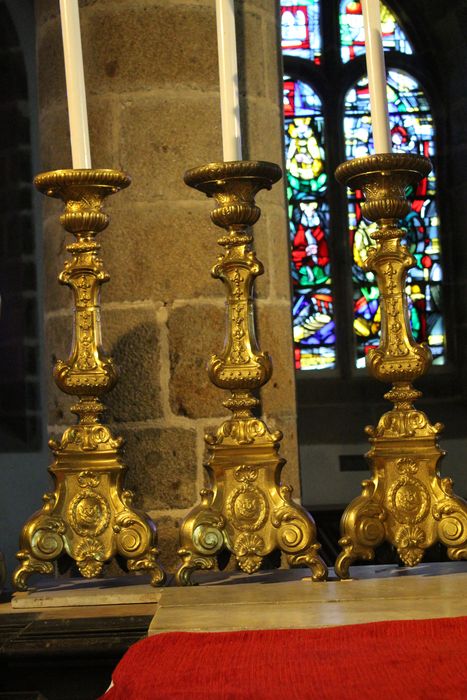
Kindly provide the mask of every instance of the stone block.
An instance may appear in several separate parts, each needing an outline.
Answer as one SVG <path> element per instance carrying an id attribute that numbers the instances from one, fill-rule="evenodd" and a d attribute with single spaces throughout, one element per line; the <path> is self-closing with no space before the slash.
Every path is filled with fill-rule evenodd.
<path id="1" fill-rule="evenodd" d="M 116 112 L 118 108 L 116 101 L 111 98 L 102 98 L 93 95 L 88 101 L 88 119 L 91 156 L 93 168 L 118 168 L 117 150 L 113 135 L 116 131 Z M 40 121 L 41 157 L 41 169 L 45 171 L 72 167 L 72 161 L 68 115 L 65 100 L 61 99 L 53 107 L 43 111 Z"/>
<path id="2" fill-rule="evenodd" d="M 240 6 L 244 6 L 248 8 L 254 8 L 258 10 L 264 10 L 268 16 L 272 13 L 276 13 L 277 9 L 275 5 L 268 0 L 240 0 Z"/>
<path id="3" fill-rule="evenodd" d="M 228 393 L 214 386 L 207 377 L 206 364 L 212 354 L 221 352 L 225 333 L 225 312 L 222 306 L 204 304 L 190 305 L 173 309 L 170 314 L 168 323 L 169 333 L 169 346 L 171 370 L 170 389 L 170 401 L 172 410 L 175 414 L 195 418 L 224 415 L 226 411 L 221 404 L 228 397 Z"/>
<path id="4" fill-rule="evenodd" d="M 133 177 L 131 197 L 140 201 L 175 201 L 200 198 L 200 193 L 186 186 L 183 181 L 183 174 L 187 169 L 222 159 L 219 98 L 217 94 L 198 94 L 175 89 L 151 96 L 128 98 L 123 101 L 121 113 L 120 163 Z"/>
<path id="5" fill-rule="evenodd" d="M 183 183 L 184 170 L 222 159 L 221 133 L 214 0 L 105 0 L 80 0 L 92 161 L 94 167 L 122 168 L 132 176 L 132 187 L 108 199 L 104 209 L 111 214 L 110 227 L 99 236 L 104 264 L 112 279 L 102 287 L 104 349 L 112 355 L 120 371 L 119 382 L 106 398 L 115 432 L 126 438 L 127 487 L 136 491 L 135 504 L 156 518 L 162 562 L 169 571 L 177 567 L 179 515 L 197 503 L 201 466 L 198 458 L 199 424 L 184 420 L 166 425 L 162 409 L 160 375 L 169 372 L 170 407 L 174 415 L 194 419 L 211 418 L 216 429 L 221 417 L 230 414 L 221 404 L 230 393 L 211 385 L 205 367 L 210 355 L 221 352 L 226 333 L 223 283 L 210 277 L 210 269 L 221 251 L 215 242 L 220 231 L 211 224 L 208 213 L 214 204 Z M 278 8 L 268 0 L 241 0 L 238 7 L 241 88 L 249 94 L 242 99 L 246 158 L 282 161 L 281 107 L 279 93 L 277 32 L 274 24 Z M 58 2 L 36 0 L 42 170 L 71 166 L 71 155 Z M 56 280 L 67 256 L 65 245 L 74 239 L 59 226 L 62 203 L 41 196 L 44 218 L 45 309 L 50 312 L 47 320 L 49 401 L 50 424 L 67 426 L 76 419 L 68 410 L 72 400 L 56 388 L 51 378 L 52 358 L 67 358 L 72 340 L 72 294 Z M 278 182 L 271 192 L 260 193 L 257 200 L 264 214 L 255 228 L 255 249 L 267 272 L 255 284 L 259 301 L 288 298 L 287 231 L 282 238 L 279 210 L 284 206 L 283 184 Z M 283 455 L 291 462 L 285 479 L 295 484 L 293 457 L 294 422 L 288 389 L 293 372 L 283 372 L 289 335 L 284 339 L 282 315 L 262 323 L 260 312 L 260 335 L 276 363 L 276 374 L 264 391 L 264 408 L 285 434 Z M 160 303 L 167 306 L 170 366 L 161 367 L 160 322 L 156 313 Z"/>
<path id="6" fill-rule="evenodd" d="M 272 162 L 282 165 L 283 161 L 283 146 L 282 117 L 280 109 L 280 104 L 276 104 L 265 98 L 252 98 L 247 101 L 244 119 L 246 126 L 243 136 L 246 146 L 244 157 L 253 160 L 263 160 Z M 277 185 L 272 189 L 272 197 L 279 198 L 279 189 Z"/>
<path id="7" fill-rule="evenodd" d="M 36 22 L 37 26 L 39 27 L 49 20 L 59 16 L 59 4 L 54 2 L 53 0 L 35 0 L 34 6 Z"/>
<path id="8" fill-rule="evenodd" d="M 124 460 L 128 468 L 125 485 L 135 493 L 134 505 L 146 511 L 166 509 L 178 509 L 191 507 L 197 499 L 196 486 L 197 471 L 196 458 L 196 434 L 195 430 L 176 428 L 139 428 L 120 431 L 126 442 L 124 450 Z"/>
<path id="9" fill-rule="evenodd" d="M 265 53 L 262 17 L 248 8 L 245 3 L 240 3 L 237 10 L 236 20 L 238 72 L 239 76 L 239 91 L 242 96 L 264 96 L 266 88 L 265 81 Z"/>
<path id="10" fill-rule="evenodd" d="M 59 223 L 59 217 L 61 213 L 61 207 L 60 200 L 55 198 L 46 196 L 39 193 L 35 193 L 39 210 L 42 214 L 42 220 L 44 225 L 48 225 L 50 219 L 57 226 L 57 230 L 61 230 L 64 234 L 64 230 Z"/>
<path id="11" fill-rule="evenodd" d="M 37 26 L 40 26 L 51 19 L 59 17 L 59 3 L 55 2 L 55 0 L 35 0 L 34 5 Z M 101 0 L 79 0 L 80 13 L 82 16 L 82 11 L 84 7 L 98 4 Z M 118 5 L 122 0 L 106 0 L 106 5 L 114 4 Z"/>
<path id="12" fill-rule="evenodd" d="M 104 307 L 102 316 L 103 330 L 103 346 L 115 362 L 120 375 L 116 385 L 106 396 L 104 400 L 110 411 L 111 417 L 116 422 L 129 422 L 155 419 L 162 416 L 160 382 L 160 355 L 159 330 L 156 319 L 155 309 L 137 309 L 130 305 L 124 310 L 108 309 Z"/>
<path id="13" fill-rule="evenodd" d="M 115 197 L 111 224 L 102 237 L 103 245 L 103 256 L 111 276 L 111 283 L 105 287 L 105 300 L 117 300 L 150 299 L 167 303 L 180 299 L 187 299 L 224 295 L 223 286 L 220 282 L 211 280 L 210 269 L 215 262 L 219 249 L 216 243 L 219 234 L 209 219 L 210 203 L 202 200 L 198 202 L 182 202 L 178 205 L 160 202 L 152 204 L 130 202 L 126 190 L 119 202 Z"/>
<path id="14" fill-rule="evenodd" d="M 45 367 L 47 385 L 48 407 L 48 422 L 52 425 L 69 425 L 76 422 L 76 418 L 70 411 L 70 406 L 74 403 L 74 398 L 60 391 L 54 382 L 52 374 L 54 366 L 57 360 L 66 360 L 70 353 L 72 338 L 72 316 L 70 311 L 70 316 L 54 316 L 46 318 L 45 329 L 46 338 Z"/>
<path id="15" fill-rule="evenodd" d="M 66 86 L 63 47 L 60 21 L 58 14 L 42 25 L 38 31 L 37 42 L 38 86 L 39 105 L 41 111 L 46 108 L 59 102 L 66 102 Z M 83 56 L 85 76 L 89 67 Z"/>
<path id="16" fill-rule="evenodd" d="M 290 248 L 288 227 L 288 223 L 285 211 L 282 207 L 276 205 L 272 205 L 267 208 L 264 219 L 269 249 L 269 261 L 267 275 L 269 279 L 271 299 L 280 299 L 285 300 L 290 303 L 291 297 Z M 279 189 L 282 185 L 278 183 Z"/>
<path id="17" fill-rule="evenodd" d="M 178 550 L 180 546 L 179 541 L 179 532 L 181 519 L 175 518 L 168 516 L 158 516 L 157 511 L 151 513 L 151 516 L 156 523 L 158 538 L 158 547 L 160 554 L 158 561 L 163 567 L 167 573 L 174 573 L 181 562 L 177 554 Z"/>
<path id="18" fill-rule="evenodd" d="M 301 491 L 297 431 L 295 410 L 293 413 L 267 414 L 264 417 L 266 423 L 271 430 L 280 430 L 283 434 L 283 438 L 280 444 L 279 455 L 287 461 L 283 469 L 281 476 L 281 483 L 293 486 L 293 498 L 300 498 Z"/>
<path id="19" fill-rule="evenodd" d="M 295 413 L 295 381 L 293 359 L 293 352 L 290 308 L 284 304 L 263 303 L 258 305 L 257 319 L 258 323 L 260 346 L 263 351 L 268 351 L 272 358 L 273 370 L 271 379 L 261 390 L 261 399 L 264 412 L 274 416 L 284 413 Z"/>
<path id="20" fill-rule="evenodd" d="M 266 95 L 274 105 L 279 105 L 282 109 L 283 97 L 283 63 L 281 49 L 281 30 L 279 13 L 270 15 L 263 21 L 263 34 L 265 37 L 264 44 L 265 58 L 264 62 L 266 71 L 265 75 Z"/>
<path id="21" fill-rule="evenodd" d="M 90 146 L 93 168 L 110 168 L 119 169 L 117 142 L 115 136 L 119 128 L 118 122 L 119 114 L 118 103 L 116 99 L 108 98 L 100 98 L 96 96 L 92 96 L 89 100 L 88 113 L 88 117 L 90 137 Z"/>
<path id="22" fill-rule="evenodd" d="M 59 223 L 59 217 L 62 210 L 58 201 L 51 203 L 56 206 L 57 211 L 55 216 L 49 218 L 45 223 L 43 228 L 44 292 L 45 307 L 46 311 L 52 311 L 63 308 L 69 310 L 71 315 L 72 305 L 72 295 L 70 289 L 58 282 L 58 276 L 64 266 L 64 262 L 68 255 L 65 247 L 66 243 L 72 243 L 73 239 L 71 235 L 66 233 Z"/>
<path id="23" fill-rule="evenodd" d="M 45 172 L 62 168 L 72 168 L 72 162 L 68 116 L 67 111 L 64 95 L 62 100 L 56 102 L 53 108 L 43 109 L 39 123 L 40 152 L 41 154 L 40 171 Z M 45 201 L 52 201 L 54 208 L 51 210 L 57 212 L 57 218 L 63 207 L 60 200 L 52 200 L 41 193 L 42 202 L 44 207 Z"/>
<path id="24" fill-rule="evenodd" d="M 89 93 L 101 94 L 120 92 L 149 91 L 155 88 L 167 88 L 170 92 L 174 87 L 181 86 L 203 90 L 214 90 L 218 84 L 218 74 L 215 15 L 214 7 L 171 3 L 161 0 L 140 4 L 121 4 L 101 3 L 88 12 L 83 12 L 83 54 L 89 69 L 86 74 Z"/>

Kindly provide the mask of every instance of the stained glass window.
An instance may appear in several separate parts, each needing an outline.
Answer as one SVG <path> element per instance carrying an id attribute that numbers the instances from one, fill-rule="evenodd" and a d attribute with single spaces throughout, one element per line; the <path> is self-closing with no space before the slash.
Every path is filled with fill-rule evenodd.
<path id="1" fill-rule="evenodd" d="M 341 41 L 341 57 L 344 63 L 358 56 L 365 54 L 364 30 L 361 2 L 346 0 L 341 0 L 339 17 Z M 395 50 L 402 53 L 413 54 L 412 48 L 404 33 L 393 14 L 384 3 L 381 3 L 381 25 L 384 51 Z"/>
<path id="2" fill-rule="evenodd" d="M 285 144 L 287 172 L 287 191 L 292 252 L 293 313 L 296 369 L 316 369 L 331 368 L 335 366 L 335 325 L 334 321 L 329 248 L 329 208 L 327 200 L 327 177 L 325 169 L 324 124 L 321 102 L 317 94 L 305 83 L 292 80 L 286 76 L 284 82 Z"/>
<path id="3" fill-rule="evenodd" d="M 352 85 L 356 62 L 351 60 L 365 54 L 361 2 L 348 0 L 327 0 L 325 5 L 317 0 L 280 0 L 284 62 L 289 76 L 284 83 L 285 142 L 290 233 L 292 249 L 293 313 L 296 367 L 300 369 L 338 369 L 342 376 L 364 365 L 368 350 L 379 345 L 380 321 L 379 294 L 374 274 L 363 270 L 362 264 L 372 243 L 371 226 L 363 220 L 361 212 L 362 192 L 349 193 L 348 215 L 352 267 L 347 260 L 347 249 L 341 236 L 348 235 L 344 223 L 346 212 L 339 208 L 341 189 L 331 175 L 340 162 L 374 152 L 366 77 Z M 442 310 L 442 273 L 439 222 L 436 198 L 436 174 L 432 172 L 410 195 L 411 212 L 402 223 L 406 243 L 416 262 L 408 274 L 406 287 L 412 331 L 416 340 L 429 342 L 435 364 L 445 364 L 445 331 Z M 424 155 L 432 159 L 435 154 L 435 132 L 429 103 L 420 83 L 411 75 L 419 64 L 407 35 L 392 11 L 380 2 L 384 49 L 388 54 L 388 93 L 393 150 Z M 394 53 L 405 59 L 404 70 L 391 68 Z M 335 50 L 335 33 L 340 29 L 340 51 Z M 353 323 L 355 352 L 348 347 Z M 334 239 L 332 260 L 330 248 L 331 223 Z M 315 84 L 325 101 L 323 105 L 315 89 Z M 327 11 L 322 23 L 320 14 L 322 7 Z M 352 304 L 348 303 L 350 289 L 353 294 Z M 325 134 L 332 136 L 332 141 L 325 142 Z M 302 61 L 293 61 L 288 57 L 300 57 Z M 362 75 L 365 62 L 360 61 Z"/>
<path id="4" fill-rule="evenodd" d="M 414 256 L 416 263 L 408 272 L 406 291 L 409 299 L 409 313 L 413 335 L 418 342 L 425 341 L 429 343 L 436 364 L 444 364 L 444 325 L 441 310 L 441 293 L 442 271 L 440 257 L 439 222 L 435 198 L 436 192 L 436 176 L 433 172 L 408 195 L 412 205 L 411 212 L 402 223 L 408 248 Z M 379 344 L 380 316 L 377 287 L 373 272 L 363 272 L 361 265 L 371 241 L 369 234 L 371 228 L 363 219 L 361 213 L 362 192 L 349 193 L 349 220 L 350 242 L 353 254 L 354 326 L 357 342 L 357 366 L 364 366 L 365 353 Z M 398 70 L 389 70 L 388 75 L 388 98 L 392 139 L 394 152 L 416 153 L 428 157 L 432 156 L 434 151 L 434 130 L 429 103 L 420 86 L 413 78 Z M 372 141 L 368 86 L 366 77 L 349 91 L 346 96 L 344 125 L 347 159 L 367 155 L 374 150 Z"/>
<path id="5" fill-rule="evenodd" d="M 298 56 L 312 61 L 319 65 L 321 58 L 320 6 L 320 0 L 281 0 L 281 18 L 282 50 L 285 55 Z"/>

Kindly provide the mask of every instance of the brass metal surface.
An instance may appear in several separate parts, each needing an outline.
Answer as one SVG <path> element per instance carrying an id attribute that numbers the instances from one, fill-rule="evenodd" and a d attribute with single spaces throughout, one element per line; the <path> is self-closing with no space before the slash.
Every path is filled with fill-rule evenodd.
<path id="1" fill-rule="evenodd" d="M 431 424 L 426 414 L 412 405 L 422 394 L 411 384 L 429 370 L 432 358 L 428 345 L 416 343 L 410 329 L 405 283 L 407 271 L 415 261 L 401 240 L 404 235 L 397 222 L 411 210 L 405 195 L 407 186 L 414 185 L 431 171 L 431 163 L 421 156 L 402 154 L 378 154 L 340 164 L 336 171 L 336 179 L 354 189 L 362 189 L 366 200 L 362 205 L 363 216 L 378 223 L 378 230 L 371 235 L 376 245 L 369 250 L 365 265 L 376 274 L 380 294 L 381 314 L 381 340 L 378 348 L 368 351 L 367 367 L 371 375 L 380 381 L 392 383 L 392 387 L 384 396 L 394 407 L 381 417 L 376 427 L 370 426 L 366 428 L 371 448 L 366 456 L 370 464 L 371 478 L 362 482 L 362 494 L 348 505 L 341 520 L 341 552 L 336 560 L 335 571 L 342 578 L 347 578 L 350 564 L 357 559 L 373 559 L 375 548 L 385 540 L 395 546 L 402 561 L 409 567 L 420 563 L 426 549 L 438 541 L 446 546 L 449 557 L 454 560 L 467 558 L 467 502 L 453 494 L 451 478 L 441 478 L 437 466 L 444 453 L 439 447 L 438 437 L 443 428 L 441 423 Z"/>
<path id="2" fill-rule="evenodd" d="M 65 210 L 60 220 L 65 229 L 74 235 L 76 240 L 65 247 L 71 255 L 59 277 L 61 283 L 70 287 L 74 297 L 74 324 L 72 350 L 67 360 L 57 360 L 54 369 L 54 380 L 62 392 L 79 397 L 71 409 L 78 417 L 78 422 L 65 430 L 60 441 L 49 440 L 55 459 L 49 470 L 54 480 L 54 490 L 43 496 L 44 506 L 32 515 L 23 528 L 17 556 L 21 563 L 14 573 L 14 585 L 20 589 L 26 589 L 28 578 L 32 573 L 53 574 L 55 561 L 67 554 L 75 562 L 80 572 L 86 578 L 98 577 L 105 562 L 116 556 L 122 559 L 130 571 L 144 570 L 150 573 L 153 586 L 164 581 L 164 573 L 157 563 L 156 535 L 155 526 L 147 516 L 132 507 L 132 493 L 124 488 L 125 467 L 121 457 L 122 438 L 113 436 L 109 428 L 100 421 L 104 406 L 101 399 L 117 382 L 117 372 L 113 362 L 102 349 L 99 294 L 101 285 L 110 279 L 99 256 L 100 245 L 95 240 L 96 235 L 107 227 L 110 218 L 102 210 L 104 198 L 131 184 L 129 177 L 123 173 L 111 170 L 59 170 L 38 175 L 34 182 L 37 189 L 48 196 L 63 199 Z"/>
<path id="3" fill-rule="evenodd" d="M 262 189 L 269 189 L 281 176 L 280 167 L 263 162 L 236 161 L 210 164 L 187 172 L 184 182 L 214 198 L 217 206 L 211 213 L 212 221 L 227 232 L 217 240 L 224 251 L 212 269 L 212 275 L 225 283 L 227 295 L 227 331 L 223 353 L 210 357 L 207 374 L 215 385 L 231 392 L 224 404 L 233 414 L 219 426 L 216 432 L 205 436 L 208 454 L 206 466 L 212 487 L 201 492 L 201 503 L 188 514 L 181 527 L 179 552 L 182 562 L 176 574 L 177 584 L 190 584 L 194 569 L 213 569 L 217 554 L 224 549 L 230 550 L 243 572 L 252 573 L 258 570 L 265 556 L 277 549 L 285 553 L 289 565 L 309 565 L 314 580 L 324 580 L 327 575 L 326 566 L 318 555 L 315 525 L 308 513 L 292 500 L 292 488 L 279 482 L 284 460 L 279 455 L 281 431 L 271 431 L 263 420 L 252 413 L 260 403 L 253 393 L 269 381 L 272 370 L 270 356 L 260 350 L 255 332 L 253 289 L 255 278 L 264 272 L 252 246 L 253 238 L 250 229 L 261 215 L 253 197 Z"/>

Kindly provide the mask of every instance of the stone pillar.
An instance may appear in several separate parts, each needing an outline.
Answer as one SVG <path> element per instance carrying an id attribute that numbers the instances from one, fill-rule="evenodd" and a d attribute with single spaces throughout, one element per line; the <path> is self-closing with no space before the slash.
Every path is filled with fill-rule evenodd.
<path id="1" fill-rule="evenodd" d="M 136 492 L 135 503 L 146 510 L 158 523 L 162 560 L 170 569 L 175 559 L 178 522 L 196 502 L 205 479 L 202 465 L 205 430 L 217 425 L 226 413 L 222 406 L 223 392 L 209 384 L 204 365 L 211 354 L 221 349 L 224 335 L 224 288 L 209 275 L 217 256 L 217 232 L 209 220 L 210 202 L 182 183 L 185 169 L 222 159 L 215 12 L 215 0 L 81 0 L 81 19 L 93 167 L 121 168 L 133 176 L 132 186 L 107 202 L 112 222 L 101 238 L 103 259 L 112 279 L 103 289 L 103 347 L 113 356 L 121 371 L 120 382 L 107 398 L 114 430 L 126 438 L 127 486 Z M 257 284 L 259 333 L 262 349 L 272 352 L 275 373 L 262 395 L 264 416 L 271 425 L 285 432 L 282 454 L 289 461 L 283 477 L 299 491 L 294 382 L 290 312 L 286 211 L 283 184 L 257 198 L 264 214 L 256 228 L 256 250 L 267 271 Z M 280 62 L 276 3 L 266 0 L 239 0 L 238 4 L 238 32 L 245 147 L 244 158 L 282 161 Z M 57 0 L 36 0 L 42 170 L 71 167 L 60 29 Z M 67 355 L 71 335 L 70 295 L 56 280 L 64 258 L 64 234 L 58 223 L 59 205 L 43 199 L 44 219 L 46 294 L 46 329 L 50 360 Z M 50 382 L 49 411 L 50 432 L 59 433 L 70 420 L 69 402 Z"/>

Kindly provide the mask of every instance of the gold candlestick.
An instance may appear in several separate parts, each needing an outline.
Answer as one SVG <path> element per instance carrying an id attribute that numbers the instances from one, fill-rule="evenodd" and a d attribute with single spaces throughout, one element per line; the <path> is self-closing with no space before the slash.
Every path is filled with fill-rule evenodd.
<path id="1" fill-rule="evenodd" d="M 256 338 L 252 292 L 255 278 L 264 271 L 252 248 L 252 236 L 249 229 L 259 219 L 260 211 L 253 198 L 262 189 L 269 189 L 282 176 L 278 165 L 264 162 L 233 161 L 222 163 L 214 163 L 186 172 L 185 182 L 215 199 L 217 206 L 211 213 L 211 221 L 228 232 L 217 241 L 225 250 L 212 269 L 212 275 L 225 283 L 227 294 L 227 334 L 222 354 L 212 356 L 208 364 L 208 376 L 217 387 L 230 390 L 231 396 L 223 403 L 234 415 L 222 423 L 215 434 L 207 434 L 205 438 L 208 448 L 207 470 L 213 486 L 201 492 L 201 503 L 188 514 L 181 527 L 179 554 L 183 561 L 176 574 L 177 584 L 191 584 L 191 575 L 195 569 L 211 569 L 214 565 L 216 556 L 223 548 L 232 552 L 243 572 L 252 573 L 259 568 L 264 557 L 276 549 L 284 552 L 290 565 L 307 565 L 311 568 L 313 580 L 324 580 L 327 575 L 326 566 L 318 555 L 315 524 L 308 513 L 291 499 L 292 487 L 280 484 L 280 476 L 285 460 L 279 456 L 278 450 L 282 435 L 280 431 L 271 432 L 263 420 L 254 416 L 252 411 L 259 403 L 252 393 L 268 382 L 273 368 L 269 355 L 260 351 Z"/>
<path id="2" fill-rule="evenodd" d="M 60 220 L 65 229 L 76 237 L 76 242 L 66 246 L 72 257 L 67 262 L 58 280 L 72 289 L 75 303 L 73 344 L 70 356 L 66 361 L 59 360 L 54 367 L 54 380 L 63 392 L 77 396 L 79 401 L 70 409 L 78 416 L 78 423 L 66 429 L 60 441 L 49 441 L 55 460 L 49 470 L 54 480 L 55 490 L 43 496 L 44 506 L 29 519 L 23 528 L 17 557 L 22 563 L 16 570 L 13 579 L 17 588 L 26 589 L 28 577 L 33 573 L 52 574 L 54 561 L 66 554 L 75 561 L 82 575 L 88 578 L 99 576 L 105 562 L 116 556 L 121 557 L 130 571 L 147 570 L 151 575 L 151 584 L 163 583 L 164 573 L 157 563 L 156 535 L 155 526 L 147 516 L 131 507 L 132 493 L 123 488 L 125 469 L 120 456 L 123 439 L 114 437 L 108 427 L 99 422 L 104 408 L 101 397 L 112 388 L 117 380 L 117 372 L 112 360 L 102 350 L 99 296 L 101 285 L 109 279 L 98 254 L 100 247 L 94 237 L 108 226 L 109 218 L 102 210 L 104 198 L 130 185 L 130 177 L 115 170 L 59 170 L 38 175 L 33 182 L 38 190 L 49 196 L 62 199 L 66 206 Z"/>
<path id="3" fill-rule="evenodd" d="M 376 245 L 369 250 L 365 268 L 375 272 L 380 292 L 381 316 L 381 339 L 379 347 L 369 351 L 366 362 L 370 373 L 379 380 L 394 385 L 384 396 L 395 406 L 381 417 L 376 428 L 369 425 L 366 429 L 372 447 L 366 456 L 370 464 L 371 478 L 364 481 L 362 495 L 351 502 L 344 512 L 341 522 L 342 537 L 339 541 L 342 550 L 336 561 L 335 571 L 342 578 L 347 578 L 350 564 L 357 559 L 373 559 L 375 547 L 386 540 L 395 546 L 402 561 L 409 566 L 415 566 L 422 559 L 424 550 L 438 541 L 444 544 L 451 559 L 467 558 L 467 503 L 452 493 L 452 479 L 440 477 L 436 464 L 445 453 L 438 446 L 438 435 L 444 427 L 439 423 L 432 425 L 425 413 L 414 408 L 413 402 L 422 395 L 411 383 L 427 372 L 431 363 L 431 353 L 427 344 L 416 344 L 410 329 L 405 283 L 407 271 L 415 261 L 401 241 L 404 232 L 398 227 L 398 221 L 409 213 L 410 205 L 405 196 L 407 187 L 415 184 L 431 171 L 431 163 L 421 156 L 406 154 L 378 154 L 340 164 L 336 171 L 337 179 L 351 188 L 363 190 L 366 201 L 361 205 L 365 218 L 378 223 L 379 228 L 372 236 Z"/>

